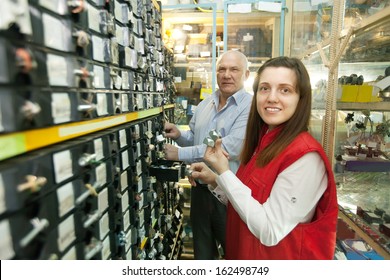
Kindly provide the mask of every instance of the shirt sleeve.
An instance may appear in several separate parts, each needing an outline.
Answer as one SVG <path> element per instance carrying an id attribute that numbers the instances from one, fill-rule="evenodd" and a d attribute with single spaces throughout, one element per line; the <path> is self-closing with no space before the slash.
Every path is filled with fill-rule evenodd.
<path id="1" fill-rule="evenodd" d="M 222 204 L 227 205 L 228 201 L 227 195 L 226 194 L 222 188 L 218 186 L 215 188 L 211 187 L 213 186 L 208 185 L 208 187 L 210 191 Z"/>
<path id="2" fill-rule="evenodd" d="M 242 219 L 247 225 L 250 231 L 266 246 L 274 246 L 279 242 L 300 223 L 305 223 L 310 222 L 315 212 L 316 205 L 327 188 L 328 179 L 324 162 L 318 153 L 312 152 L 305 155 L 291 165 L 278 175 L 268 199 L 263 205 L 252 197 L 250 189 L 245 185 L 230 171 L 226 171 L 217 178 L 218 185 L 224 190 L 229 201 Z"/>

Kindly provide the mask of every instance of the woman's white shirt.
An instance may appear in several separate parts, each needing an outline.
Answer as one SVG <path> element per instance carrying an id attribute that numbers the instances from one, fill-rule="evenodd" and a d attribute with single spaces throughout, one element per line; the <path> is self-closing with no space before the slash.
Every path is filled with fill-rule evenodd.
<path id="1" fill-rule="evenodd" d="M 269 246 L 275 245 L 279 242 L 300 223 L 305 223 L 310 222 L 315 212 L 316 206 L 319 200 L 327 188 L 328 179 L 326 169 L 323 161 L 319 154 L 315 152 L 311 152 L 304 155 L 278 175 L 268 199 L 265 203 L 261 204 L 251 196 L 251 190 L 238 179 L 232 171 L 227 171 L 221 174 L 217 178 L 218 187 L 209 190 L 225 205 L 229 201 L 242 219 L 247 225 L 249 229 L 264 245 Z"/>

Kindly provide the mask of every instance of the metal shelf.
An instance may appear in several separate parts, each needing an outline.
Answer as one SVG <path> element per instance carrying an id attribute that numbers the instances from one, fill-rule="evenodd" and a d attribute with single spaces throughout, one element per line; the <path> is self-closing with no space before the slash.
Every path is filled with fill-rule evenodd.
<path id="1" fill-rule="evenodd" d="M 383 111 L 390 111 L 390 102 L 386 102 L 385 101 L 381 102 L 337 102 L 337 110 L 364 110 Z"/>
<path id="2" fill-rule="evenodd" d="M 64 141 L 112 127 L 136 120 L 159 114 L 165 109 L 173 108 L 175 105 L 166 105 L 168 106 L 152 108 L 147 110 L 139 111 L 118 115 L 106 117 L 85 121 L 59 125 L 50 127 L 26 131 L 0 135 L 0 161 L 15 156 L 50 145 Z"/>

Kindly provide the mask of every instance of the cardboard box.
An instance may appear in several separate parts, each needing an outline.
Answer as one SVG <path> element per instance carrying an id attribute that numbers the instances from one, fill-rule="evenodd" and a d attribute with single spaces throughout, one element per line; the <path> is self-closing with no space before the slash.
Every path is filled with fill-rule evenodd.
<path id="1" fill-rule="evenodd" d="M 338 87 L 341 94 L 339 95 L 340 97 L 340 101 L 343 102 L 356 102 L 358 96 L 359 90 L 359 86 L 355 85 L 343 85 Z"/>
<path id="2" fill-rule="evenodd" d="M 380 97 L 379 99 L 377 92 L 375 91 L 373 86 L 369 85 L 361 85 L 359 86 L 358 87 L 358 95 L 356 101 L 357 102 L 378 102 L 382 101 Z"/>

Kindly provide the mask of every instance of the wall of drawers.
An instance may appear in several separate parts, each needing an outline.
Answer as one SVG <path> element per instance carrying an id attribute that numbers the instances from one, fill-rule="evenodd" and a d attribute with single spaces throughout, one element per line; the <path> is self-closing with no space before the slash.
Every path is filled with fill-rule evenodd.
<path id="1" fill-rule="evenodd" d="M 0 176 L 0 259 L 174 259 L 179 257 L 181 250 L 182 212 L 179 205 L 181 190 L 176 182 L 185 176 L 185 165 L 180 162 L 168 162 L 163 159 L 162 147 L 166 140 L 163 135 L 163 121 L 173 121 L 173 106 L 171 101 L 175 93 L 171 71 L 173 55 L 162 45 L 160 5 L 154 0 L 88 0 L 83 1 L 51 0 L 4 0 L 0 4 Z"/>

